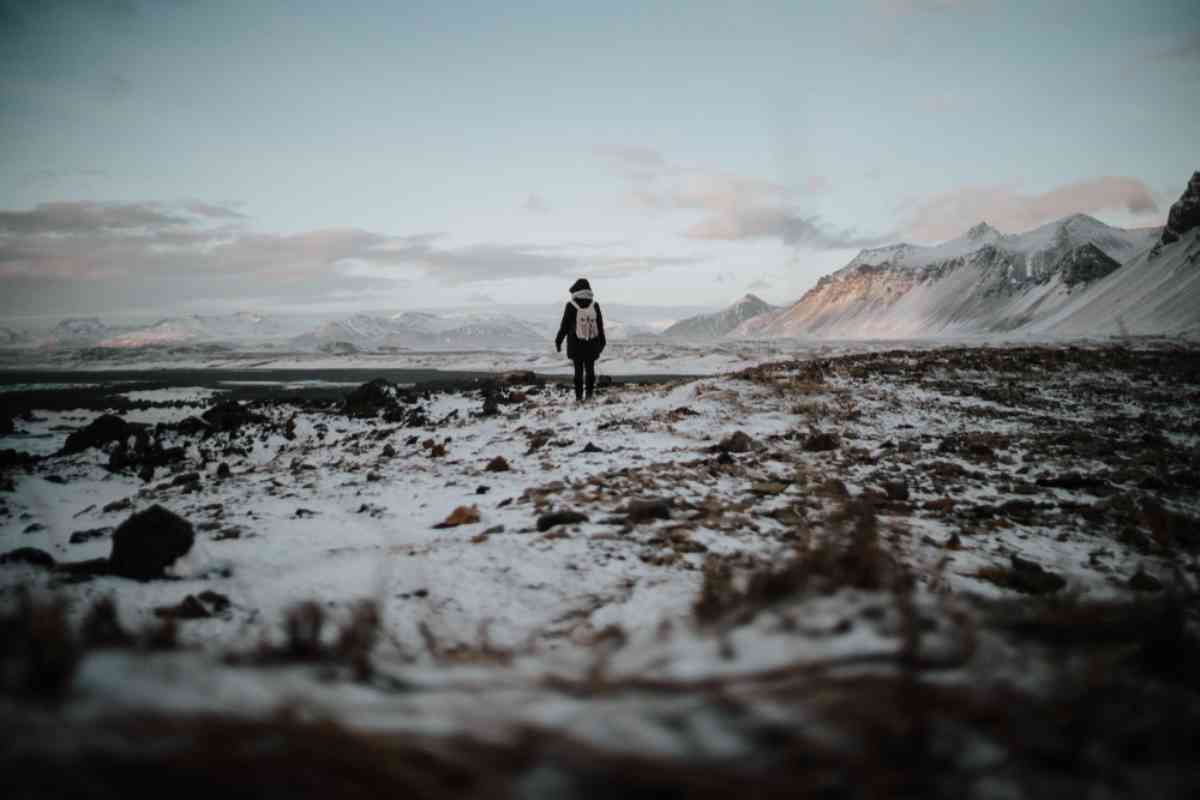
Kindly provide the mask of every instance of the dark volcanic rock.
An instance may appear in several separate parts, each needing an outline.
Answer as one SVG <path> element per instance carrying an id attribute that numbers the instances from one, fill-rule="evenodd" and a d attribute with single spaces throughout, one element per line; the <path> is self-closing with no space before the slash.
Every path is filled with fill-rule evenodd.
<path id="1" fill-rule="evenodd" d="M 163 577 L 165 568 L 190 551 L 195 537 L 192 525 L 185 519 L 159 505 L 155 505 L 143 511 L 134 514 L 118 527 L 113 535 L 112 549 L 109 561 L 112 573 L 126 577 L 142 580 Z"/>
<path id="2" fill-rule="evenodd" d="M 500 397 L 500 393 L 498 385 L 495 381 L 487 381 L 481 388 L 481 392 L 483 403 L 481 414 L 486 417 L 499 414 Z"/>
<path id="3" fill-rule="evenodd" d="M 1079 283 L 1088 283 L 1105 276 L 1119 268 L 1121 264 L 1106 254 L 1094 244 L 1089 242 L 1067 253 L 1060 261 L 1058 267 L 1063 283 L 1068 286 L 1073 286 Z"/>
<path id="4" fill-rule="evenodd" d="M 1060 576 L 1046 570 L 1038 564 L 1022 558 L 1016 555 L 1011 555 L 1011 568 L 1008 573 L 1006 583 L 1008 587 L 1021 592 L 1031 594 L 1043 594 L 1055 592 L 1065 587 L 1066 581 Z"/>
<path id="5" fill-rule="evenodd" d="M 807 436 L 802 445 L 804 450 L 812 452 L 822 452 L 836 450 L 840 445 L 840 439 L 836 434 L 828 432 L 814 432 Z"/>
<path id="6" fill-rule="evenodd" d="M 0 555 L 0 564 L 14 564 L 23 563 L 41 567 L 50 568 L 55 566 L 55 560 L 52 555 L 38 548 L 26 547 L 21 547 Z"/>
<path id="7" fill-rule="evenodd" d="M 498 455 L 488 462 L 485 468 L 485 471 L 490 472 L 501 472 L 510 471 L 511 468 L 509 462 L 502 456 Z"/>
<path id="8" fill-rule="evenodd" d="M 1162 582 L 1158 579 L 1148 574 L 1140 568 L 1130 579 L 1128 583 L 1129 587 L 1135 591 L 1148 592 L 1156 592 L 1160 591 L 1164 588 Z"/>
<path id="9" fill-rule="evenodd" d="M 717 445 L 716 450 L 727 453 L 743 453 L 748 452 L 755 448 L 756 444 L 752 437 L 742 431 L 737 431 L 725 438 Z"/>
<path id="10" fill-rule="evenodd" d="M 588 516 L 580 512 L 570 511 L 558 511 L 541 515 L 537 521 L 537 531 L 544 532 L 555 526 L 579 523 L 588 521 Z"/>
<path id="11" fill-rule="evenodd" d="M 78 453 L 91 447 L 101 447 L 142 430 L 141 426 L 132 426 L 119 416 L 106 414 L 96 418 L 86 427 L 70 434 L 67 438 L 62 450 L 64 454 Z"/>
<path id="12" fill-rule="evenodd" d="M 179 604 L 172 606 L 161 606 L 154 609 L 155 616 L 164 619 L 183 620 L 207 618 L 212 615 L 205 606 L 193 595 L 188 594 Z"/>
<path id="13" fill-rule="evenodd" d="M 1155 255 L 1160 251 L 1162 246 L 1175 242 L 1187 232 L 1200 225 L 1200 171 L 1194 173 L 1181 197 L 1171 207 L 1158 244 L 1155 245 L 1154 251 Z"/>
<path id="14" fill-rule="evenodd" d="M 585 446 L 580 452 L 585 454 L 594 453 L 601 453 L 605 451 L 600 448 L 593 443 L 589 441 Z"/>
<path id="15" fill-rule="evenodd" d="M 96 539 L 102 538 L 110 533 L 113 529 L 109 527 L 104 527 L 100 528 L 88 529 L 73 532 L 69 538 L 69 543 L 74 544 L 81 544 Z"/>
<path id="16" fill-rule="evenodd" d="M 401 391 L 395 384 L 383 378 L 378 378 L 360 386 L 347 395 L 343 404 L 343 410 L 348 416 L 372 418 L 378 416 L 380 412 L 393 408 L 398 402 Z"/>
<path id="17" fill-rule="evenodd" d="M 672 501 L 668 498 L 650 498 L 630 501 L 626 509 L 626 515 L 629 522 L 638 523 L 654 520 L 666 520 L 671 518 Z"/>
<path id="18" fill-rule="evenodd" d="M 259 417 L 235 400 L 225 400 L 206 410 L 201 417 L 214 431 L 235 431 L 247 423 L 259 421 Z"/>

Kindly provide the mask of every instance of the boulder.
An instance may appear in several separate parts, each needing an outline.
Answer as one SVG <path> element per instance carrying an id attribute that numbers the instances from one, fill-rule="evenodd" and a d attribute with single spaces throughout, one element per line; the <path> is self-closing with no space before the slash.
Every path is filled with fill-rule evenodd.
<path id="1" fill-rule="evenodd" d="M 28 564 L 41 567 L 50 568 L 55 567 L 55 560 L 52 555 L 41 549 L 29 547 L 21 547 L 0 555 L 0 564 Z"/>
<path id="2" fill-rule="evenodd" d="M 537 521 L 537 531 L 544 532 L 556 526 L 560 525 L 573 524 L 588 521 L 588 517 L 583 513 L 571 511 L 558 511 L 541 515 Z"/>
<path id="3" fill-rule="evenodd" d="M 164 577 L 164 570 L 178 559 L 189 552 L 193 545 L 195 537 L 193 526 L 185 519 L 159 505 L 154 505 L 147 509 L 133 514 L 113 532 L 111 555 L 109 559 L 111 573 L 141 580 Z"/>
<path id="4" fill-rule="evenodd" d="M 105 414 L 98 417 L 85 427 L 70 434 L 67 438 L 62 450 L 63 455 L 77 453 L 92 447 L 100 447 L 122 439 L 139 431 L 143 427 L 131 425 L 117 415 Z"/>
<path id="5" fill-rule="evenodd" d="M 343 410 L 348 416 L 374 418 L 382 411 L 393 408 L 397 404 L 401 391 L 395 384 L 383 378 L 377 378 L 360 386 L 347 395 L 343 404 Z"/>
<path id="6" fill-rule="evenodd" d="M 748 452 L 755 448 L 756 442 L 747 434 L 739 430 L 723 439 L 717 446 L 718 451 L 728 453 L 743 453 Z"/>
<path id="7" fill-rule="evenodd" d="M 201 418 L 215 431 L 235 431 L 247 423 L 258 421 L 259 417 L 251 412 L 248 407 L 241 405 L 237 400 L 227 400 L 218 403 L 203 413 Z"/>

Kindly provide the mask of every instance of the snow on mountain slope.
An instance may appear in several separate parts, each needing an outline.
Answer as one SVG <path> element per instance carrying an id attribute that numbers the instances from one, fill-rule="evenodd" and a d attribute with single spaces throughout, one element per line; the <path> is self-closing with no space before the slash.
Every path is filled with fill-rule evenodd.
<path id="1" fill-rule="evenodd" d="M 662 335 L 667 338 L 696 340 L 715 339 L 724 337 L 746 322 L 775 308 L 753 294 L 747 294 L 727 308 L 717 313 L 699 315 L 679 321 L 665 330 Z"/>
<path id="2" fill-rule="evenodd" d="M 1200 227 L 1192 229 L 1173 242 L 1154 251 L 1144 251 L 1118 270 L 1088 287 L 1086 291 L 1075 296 L 1052 315 L 1030 327 L 1030 331 L 1063 335 L 1100 334 L 1124 335 L 1200 333 Z"/>
<path id="3" fill-rule="evenodd" d="M 739 331 L 741 335 L 767 337 L 815 336 L 821 338 L 891 338 L 1009 332 L 1048 318 L 1089 285 L 1118 270 L 1120 264 L 1149 247 L 1158 234 L 1157 229 L 1122 230 L 1079 213 L 1021 234 L 1004 235 L 982 222 L 955 240 L 929 247 L 903 244 L 863 251 L 844 268 L 824 278 L 795 304 L 762 325 Z"/>
<path id="4" fill-rule="evenodd" d="M 273 319 L 263 315 L 243 311 L 229 314 L 209 316 L 193 315 L 160 319 L 153 324 L 106 336 L 98 342 L 99 346 L 123 348 L 184 343 L 213 342 L 256 342 L 281 338 L 284 329 Z"/>
<path id="5" fill-rule="evenodd" d="M 404 312 L 388 318 L 359 313 L 346 319 L 328 322 L 314 330 L 289 340 L 290 345 L 302 351 L 326 350 L 335 344 L 351 345 L 358 350 L 375 350 L 391 348 L 445 350 L 470 349 L 507 349 L 531 346 L 551 341 L 553 330 L 540 328 L 510 315 L 500 313 L 445 316 L 416 312 Z"/>

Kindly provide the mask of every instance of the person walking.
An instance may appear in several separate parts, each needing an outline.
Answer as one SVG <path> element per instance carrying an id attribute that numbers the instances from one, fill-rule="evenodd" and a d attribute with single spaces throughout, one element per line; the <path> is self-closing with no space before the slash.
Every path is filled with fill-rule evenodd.
<path id="1" fill-rule="evenodd" d="M 595 300 L 589 282 L 582 278 L 570 286 L 570 300 L 566 305 L 555 343 L 557 352 L 561 352 L 563 340 L 567 341 L 567 354 L 574 364 L 574 386 L 577 403 L 592 399 L 595 385 L 595 363 L 606 345 L 602 312 Z"/>

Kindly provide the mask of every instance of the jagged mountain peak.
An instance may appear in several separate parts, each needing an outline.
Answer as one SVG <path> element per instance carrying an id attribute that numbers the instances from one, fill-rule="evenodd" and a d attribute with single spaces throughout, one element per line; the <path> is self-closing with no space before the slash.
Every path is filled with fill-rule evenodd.
<path id="1" fill-rule="evenodd" d="M 1170 208 L 1166 224 L 1163 228 L 1160 238 L 1154 249 L 1154 255 L 1158 254 L 1163 246 L 1175 242 L 1186 233 L 1200 225 L 1200 171 L 1195 171 L 1190 179 L 1182 195 Z"/>
<path id="2" fill-rule="evenodd" d="M 1001 236 L 1000 232 L 994 228 L 985 221 L 980 221 L 966 232 L 964 236 L 967 239 L 972 241 L 993 240 Z"/>

